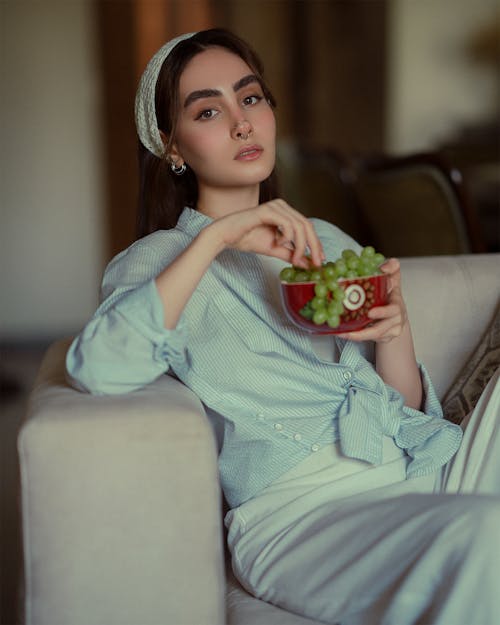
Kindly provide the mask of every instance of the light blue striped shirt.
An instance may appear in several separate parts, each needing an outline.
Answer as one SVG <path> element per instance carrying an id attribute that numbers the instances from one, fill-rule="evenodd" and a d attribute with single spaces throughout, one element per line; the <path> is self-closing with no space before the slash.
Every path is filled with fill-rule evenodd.
<path id="1" fill-rule="evenodd" d="M 278 273 L 285 263 L 276 259 L 265 259 L 255 254 L 225 249 L 211 264 L 185 308 L 175 330 L 164 329 L 164 310 L 153 280 L 211 220 L 193 209 L 185 208 L 175 229 L 152 233 L 115 257 L 106 269 L 102 286 L 102 302 L 95 314 L 73 342 L 67 356 L 67 371 L 80 389 L 96 394 L 126 393 L 144 386 L 169 370 L 196 393 L 208 409 L 220 441 L 219 466 L 223 490 L 231 508 L 247 500 L 319 448 L 338 440 L 345 455 L 375 464 L 382 462 L 382 436 L 389 435 L 412 459 L 407 466 L 408 477 L 426 474 L 445 464 L 459 448 L 462 430 L 442 418 L 441 408 L 424 367 L 420 366 L 425 393 L 424 412 L 405 407 L 402 396 L 384 383 L 373 368 L 373 346 L 331 337 L 319 339 L 295 327 L 285 316 L 280 303 Z M 345 248 L 360 249 L 359 245 L 336 227 L 319 219 L 312 219 L 328 260 L 337 258 Z M 318 352 L 318 340 L 328 341 L 336 348 L 337 358 L 326 358 Z"/>

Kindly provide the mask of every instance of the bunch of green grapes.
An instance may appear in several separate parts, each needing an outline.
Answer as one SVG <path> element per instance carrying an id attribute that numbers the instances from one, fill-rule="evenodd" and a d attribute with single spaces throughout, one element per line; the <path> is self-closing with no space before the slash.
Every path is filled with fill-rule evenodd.
<path id="1" fill-rule="evenodd" d="M 345 311 L 343 302 L 345 295 L 342 285 L 338 280 L 342 278 L 350 279 L 382 274 L 379 268 L 386 258 L 371 246 L 365 246 L 359 255 L 351 249 L 345 249 L 336 261 L 328 261 L 319 267 L 313 266 L 309 269 L 293 266 L 285 267 L 280 273 L 280 280 L 290 283 L 299 282 L 315 282 L 314 291 L 315 295 L 299 312 L 305 318 L 311 320 L 317 325 L 327 323 L 329 327 L 336 328 L 340 323 L 340 318 Z"/>

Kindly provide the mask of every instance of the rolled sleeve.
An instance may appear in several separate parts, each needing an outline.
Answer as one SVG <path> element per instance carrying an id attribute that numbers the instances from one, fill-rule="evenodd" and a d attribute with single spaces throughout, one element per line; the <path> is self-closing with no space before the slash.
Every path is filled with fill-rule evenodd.
<path id="1" fill-rule="evenodd" d="M 419 367 L 422 384 L 423 393 L 422 412 L 438 418 L 443 418 L 443 413 L 441 404 L 438 398 L 431 380 L 429 373 L 423 364 L 419 364 Z"/>
<path id="2" fill-rule="evenodd" d="M 175 329 L 167 329 L 163 326 L 165 313 L 153 278 L 135 289 L 121 294 L 112 307 L 104 311 L 98 310 L 93 318 L 71 345 L 66 358 L 66 365 L 69 378 L 77 388 L 95 394 L 114 394 L 128 392 L 144 386 L 166 372 L 173 365 L 177 364 L 184 359 L 186 340 L 186 325 L 182 316 Z"/>
<path id="3" fill-rule="evenodd" d="M 422 409 L 417 410 L 404 405 L 400 428 L 395 438 L 396 444 L 405 450 L 412 459 L 408 465 L 407 471 L 408 477 L 415 477 L 433 472 L 448 462 L 459 448 L 462 438 L 462 431 L 460 427 L 444 419 L 442 409 L 427 371 L 423 365 L 419 365 L 424 395 Z"/>

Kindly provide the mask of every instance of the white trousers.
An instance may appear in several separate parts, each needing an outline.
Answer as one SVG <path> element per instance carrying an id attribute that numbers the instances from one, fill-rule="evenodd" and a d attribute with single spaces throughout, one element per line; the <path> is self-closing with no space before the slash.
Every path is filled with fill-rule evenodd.
<path id="1" fill-rule="evenodd" d="M 500 407 L 500 371 L 496 371 L 467 422 L 462 445 L 453 459 L 437 474 L 407 480 L 405 474 L 408 459 L 388 438 L 385 442 L 384 463 L 376 467 L 341 456 L 337 447 L 327 469 L 292 472 L 255 498 L 228 513 L 226 522 L 234 572 L 244 587 L 255 596 L 293 612 L 333 625 L 499 625 L 500 621 L 500 443 L 498 431 Z"/>

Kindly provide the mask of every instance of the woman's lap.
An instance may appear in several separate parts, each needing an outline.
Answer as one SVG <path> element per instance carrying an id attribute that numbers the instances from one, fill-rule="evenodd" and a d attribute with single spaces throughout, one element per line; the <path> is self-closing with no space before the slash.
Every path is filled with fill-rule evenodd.
<path id="1" fill-rule="evenodd" d="M 364 501 L 363 496 L 337 502 L 334 506 L 325 504 L 281 527 L 274 526 L 267 517 L 247 530 L 234 550 L 236 573 L 250 591 L 265 600 L 328 623 L 334 623 L 340 619 L 347 624 L 415 623 L 432 606 L 432 598 L 440 584 L 449 582 L 461 567 L 460 551 L 464 542 L 468 545 L 496 530 L 500 519 L 500 505 L 496 498 L 478 495 L 463 496 L 422 494 L 416 493 L 385 499 Z M 480 599 L 488 553 L 483 547 L 480 558 L 467 560 L 469 587 L 474 586 L 474 596 Z M 495 515 L 497 525 L 488 525 L 487 521 L 492 511 Z M 488 538 L 486 550 L 498 548 Z M 455 625 L 474 621 L 449 621 Z M 260 551 L 254 551 L 254 544 L 260 544 Z"/>
<path id="2" fill-rule="evenodd" d="M 471 622 L 488 625 L 489 614 L 500 609 L 492 585 L 500 572 L 500 557 L 497 526 L 500 521 L 500 502 L 498 492 L 500 447 L 497 436 L 499 384 L 498 377 L 490 385 L 486 400 L 479 404 L 468 424 L 463 445 L 450 465 L 437 475 L 405 480 L 400 478 L 404 469 L 403 459 L 347 477 L 343 484 L 354 488 L 355 495 L 338 497 L 340 480 L 278 506 L 274 510 L 244 505 L 232 513 L 229 537 L 236 577 L 255 595 L 293 611 L 330 623 L 341 621 L 343 625 L 438 623 L 453 625 Z M 367 476 L 371 484 L 368 492 L 358 491 Z"/>

